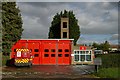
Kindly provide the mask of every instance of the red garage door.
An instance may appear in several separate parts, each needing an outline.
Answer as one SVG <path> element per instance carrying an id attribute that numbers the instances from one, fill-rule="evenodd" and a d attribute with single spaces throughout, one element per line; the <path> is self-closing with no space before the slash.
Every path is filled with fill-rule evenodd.
<path id="1" fill-rule="evenodd" d="M 69 43 L 59 43 L 58 46 L 58 65 L 69 65 L 70 63 L 70 54 L 71 50 L 70 52 L 70 47 Z"/>
<path id="2" fill-rule="evenodd" d="M 64 54 L 63 60 L 63 64 L 69 65 L 71 62 L 71 53 L 70 55 L 71 51 L 71 48 L 69 43 L 64 43 L 64 44 L 63 48 L 64 46 L 63 51 L 63 56 Z"/>
<path id="3" fill-rule="evenodd" d="M 56 63 L 56 43 L 54 42 L 44 42 L 43 45 L 42 60 L 42 64 L 46 64 L 55 65 Z"/>
<path id="4" fill-rule="evenodd" d="M 43 45 L 42 60 L 42 64 L 48 65 L 46 64 L 53 65 L 69 65 L 70 63 L 70 52 L 71 54 L 70 48 L 70 44 L 69 43 L 65 43 L 61 42 L 60 43 L 56 42 L 44 42 Z"/>

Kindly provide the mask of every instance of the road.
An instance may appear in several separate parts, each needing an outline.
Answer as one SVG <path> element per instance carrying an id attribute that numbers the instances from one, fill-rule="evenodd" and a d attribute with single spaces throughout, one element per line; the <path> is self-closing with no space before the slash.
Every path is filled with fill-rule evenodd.
<path id="1" fill-rule="evenodd" d="M 17 67 L 3 67 L 2 70 L 2 77 L 5 78 L 95 78 L 97 77 L 93 75 L 90 73 L 94 72 L 94 66 L 92 65 L 78 65 L 74 66 L 72 65 L 66 66 L 60 65 L 62 66 L 54 65 L 56 66 L 50 65 L 43 65 L 39 66 L 32 66 L 31 68 L 25 67 L 15 68 Z"/>

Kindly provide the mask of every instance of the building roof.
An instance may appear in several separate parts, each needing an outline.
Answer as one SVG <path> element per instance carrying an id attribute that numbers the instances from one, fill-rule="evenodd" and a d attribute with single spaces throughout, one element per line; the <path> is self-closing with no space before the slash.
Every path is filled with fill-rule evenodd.
<path id="1" fill-rule="evenodd" d="M 110 48 L 118 48 L 118 45 L 110 45 Z"/>
<path id="2" fill-rule="evenodd" d="M 24 38 L 26 39 L 22 38 L 21 40 L 72 40 L 73 41 L 75 39 L 30 39 L 28 38 L 29 39 Z"/>

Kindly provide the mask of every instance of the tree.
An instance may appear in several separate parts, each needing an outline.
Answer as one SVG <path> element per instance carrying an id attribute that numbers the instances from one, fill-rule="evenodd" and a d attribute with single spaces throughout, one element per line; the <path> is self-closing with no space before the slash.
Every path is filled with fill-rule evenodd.
<path id="1" fill-rule="evenodd" d="M 60 35 L 61 29 L 61 17 L 64 17 L 67 18 L 65 17 L 69 18 L 69 37 L 70 39 L 74 39 L 74 45 L 76 45 L 76 43 L 80 36 L 80 31 L 78 23 L 78 20 L 76 18 L 74 13 L 72 12 L 74 11 L 68 11 L 64 10 L 64 12 L 60 11 L 62 12 L 56 14 L 53 18 L 53 21 L 51 23 L 51 28 L 50 26 L 49 31 L 48 38 L 60 39 L 61 37 L 61 33 Z"/>
<path id="2" fill-rule="evenodd" d="M 105 51 L 109 51 L 110 45 L 108 41 L 105 41 L 103 45 L 103 50 Z"/>
<path id="3" fill-rule="evenodd" d="M 16 8 L 16 3 L 14 2 L 2 2 L 2 44 L 3 54 L 6 55 L 7 54 L 8 56 L 11 51 L 11 48 L 13 44 L 21 38 L 22 32 L 23 31 L 22 24 L 22 20 L 19 8 L 17 6 Z"/>
<path id="4" fill-rule="evenodd" d="M 97 48 L 97 50 L 109 51 L 110 45 L 108 41 L 103 42 L 105 43 L 98 44 L 94 42 L 92 46 L 95 48 Z"/>
<path id="5" fill-rule="evenodd" d="M 98 49 L 99 44 L 98 44 L 94 42 L 92 45 L 93 47 Z"/>

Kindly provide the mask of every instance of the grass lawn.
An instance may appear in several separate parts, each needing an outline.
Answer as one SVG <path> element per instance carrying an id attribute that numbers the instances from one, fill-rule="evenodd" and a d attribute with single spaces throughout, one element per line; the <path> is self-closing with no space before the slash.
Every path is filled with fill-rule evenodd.
<path id="1" fill-rule="evenodd" d="M 119 76 L 120 72 L 120 68 L 103 68 L 99 69 L 98 73 L 95 74 L 95 75 L 100 77 L 103 78 L 120 78 L 120 74 Z"/>
<path id="2" fill-rule="evenodd" d="M 120 78 L 120 68 L 119 61 L 120 57 L 119 59 L 120 55 L 120 54 L 116 53 L 117 54 L 111 54 L 101 55 L 97 55 L 98 58 L 99 56 L 102 60 L 102 64 L 99 68 L 98 73 L 95 73 L 95 75 L 101 78 Z"/>

